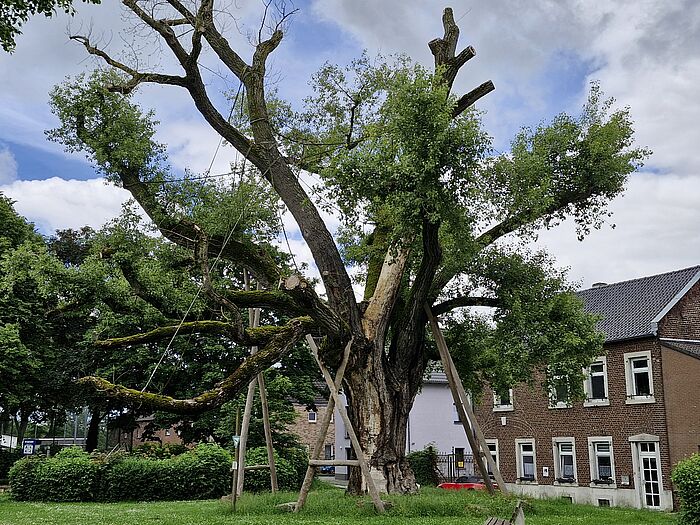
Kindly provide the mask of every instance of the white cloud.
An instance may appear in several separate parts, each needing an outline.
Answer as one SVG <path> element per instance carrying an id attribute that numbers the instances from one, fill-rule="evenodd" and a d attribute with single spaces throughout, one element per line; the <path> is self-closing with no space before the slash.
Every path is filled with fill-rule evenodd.
<path id="1" fill-rule="evenodd" d="M 85 225 L 89 225 L 97 229 L 120 213 L 122 204 L 132 196 L 127 191 L 105 183 L 101 178 L 82 181 L 61 179 L 56 176 L 46 180 L 16 181 L 0 187 L 0 191 L 15 201 L 15 210 L 35 224 L 40 231 L 45 234 L 53 233 L 56 229 L 79 228 Z"/>
<path id="2" fill-rule="evenodd" d="M 700 6 L 696 1 L 630 0 L 591 3 L 581 0 L 548 0 L 521 5 L 507 2 L 468 2 L 454 8 L 461 31 L 460 46 L 474 45 L 478 53 L 459 76 L 454 91 L 461 93 L 490 78 L 498 89 L 478 104 L 489 112 L 485 121 L 489 131 L 503 143 L 520 124 L 536 122 L 557 109 L 575 111 L 585 95 L 587 78 L 600 79 L 604 91 L 632 109 L 638 143 L 655 151 L 648 164 L 664 175 L 645 174 L 632 176 L 627 195 L 613 202 L 615 229 L 603 228 L 579 244 L 569 224 L 542 235 L 542 240 L 561 262 L 572 266 L 572 276 L 585 282 L 618 280 L 698 263 L 700 246 L 694 226 L 700 222 L 695 202 L 700 194 L 700 111 L 695 88 L 700 80 Z M 36 16 L 25 27 L 14 55 L 0 54 L 0 139 L 57 151 L 58 146 L 44 142 L 43 130 L 56 125 L 46 106 L 48 90 L 65 76 L 89 68 L 83 48 L 65 37 L 66 18 L 61 16 L 48 20 Z M 440 17 L 444 4 L 434 1 L 315 0 L 295 17 L 331 21 L 371 52 L 405 52 L 429 67 L 433 62 L 426 42 L 443 34 Z M 118 212 L 121 198 L 96 182 L 59 181 L 11 183 L 0 167 L 0 188 L 18 201 L 17 206 L 45 229 L 100 223 Z M 161 123 L 157 137 L 168 144 L 174 166 L 200 172 L 207 169 L 219 138 L 194 110 L 188 94 L 177 88 L 147 87 L 138 97 L 147 108 L 153 106 Z M 345 61 L 353 49 L 309 48 L 307 33 L 296 47 L 293 31 L 271 58 L 270 70 L 279 72 L 281 96 L 290 91 L 294 100 L 301 99 L 306 88 L 302 77 L 320 61 Z M 126 24 L 114 2 L 96 6 L 78 5 L 79 15 L 71 24 L 75 29 L 82 23 L 118 53 L 121 41 L 116 32 Z M 298 259 L 311 262 L 309 250 L 299 239 L 299 229 L 287 215 L 283 219 Z M 248 28 L 257 27 L 257 2 L 246 2 L 237 13 Z M 166 72 L 177 72 L 170 59 L 156 48 L 145 59 Z M 251 54 L 246 39 L 231 22 L 227 33 L 246 60 Z M 226 146 L 219 151 L 213 172 L 225 172 L 235 152 Z M 211 74 L 209 88 L 212 95 L 238 85 Z M 323 213 L 331 232 L 337 228 L 337 218 Z M 210 54 L 203 57 L 205 65 L 219 71 Z"/>
<path id="3" fill-rule="evenodd" d="M 606 225 L 594 231 L 582 241 L 577 240 L 574 226 L 570 221 L 541 235 L 537 246 L 546 248 L 555 255 L 560 264 L 571 267 L 570 277 L 586 286 L 599 282 L 610 283 L 664 272 L 700 264 L 700 209 L 697 204 L 700 193 L 700 178 L 677 175 L 659 175 L 648 173 L 639 173 L 631 177 L 626 194 L 614 200 L 610 206 L 613 216 L 610 221 L 616 228 Z"/>
<path id="4" fill-rule="evenodd" d="M 0 145 L 0 185 L 9 183 L 13 181 L 17 178 L 17 162 L 12 152 L 5 146 Z"/>

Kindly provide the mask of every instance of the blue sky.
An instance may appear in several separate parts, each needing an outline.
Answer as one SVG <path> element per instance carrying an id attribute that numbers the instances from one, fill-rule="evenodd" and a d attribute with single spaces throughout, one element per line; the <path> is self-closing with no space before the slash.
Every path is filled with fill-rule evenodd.
<path id="1" fill-rule="evenodd" d="M 491 78 L 498 88 L 479 103 L 487 130 L 494 136 L 494 147 L 503 152 L 520 125 L 534 126 L 560 112 L 577 112 L 585 99 L 590 80 L 599 80 L 605 92 L 616 98 L 619 105 L 631 107 L 639 142 L 655 151 L 644 171 L 631 177 L 626 196 L 613 202 L 615 230 L 605 227 L 579 244 L 570 224 L 543 234 L 538 244 L 552 251 L 560 262 L 571 267 L 571 276 L 587 284 L 597 281 L 611 282 L 697 264 L 700 260 L 699 208 L 700 191 L 699 106 L 695 90 L 700 76 L 700 6 L 688 1 L 680 8 L 662 0 L 617 0 L 583 5 L 573 0 L 531 3 L 514 9 L 512 1 L 499 0 L 492 2 L 463 2 L 453 6 L 462 31 L 460 45 L 474 45 L 478 55 L 464 67 L 455 85 L 455 92 L 462 93 Z M 0 190 L 17 201 L 17 208 L 45 232 L 88 223 L 96 227 L 118 212 L 126 193 L 91 179 L 97 176 L 81 155 L 70 155 L 45 140 L 43 131 L 57 124 L 47 106 L 49 89 L 65 77 L 95 67 L 78 45 L 66 39 L 66 24 L 75 32 L 88 31 L 117 55 L 122 41 L 118 33 L 125 26 L 116 3 L 108 0 L 101 6 L 79 6 L 77 18 L 34 19 L 25 26 L 15 55 L 0 54 Z M 310 0 L 293 4 L 299 9 L 279 49 L 273 55 L 269 69 L 283 97 L 298 105 L 309 92 L 308 79 L 325 61 L 344 64 L 367 48 L 370 54 L 405 53 L 429 67 L 432 61 L 426 43 L 442 33 L 440 18 L 443 4 L 433 1 Z M 207 169 L 219 139 L 195 112 L 187 95 L 176 88 L 147 87 L 138 95 L 142 105 L 154 108 L 162 124 L 157 137 L 167 145 L 175 171 Z M 232 45 L 247 57 L 251 51 L 244 32 L 257 30 L 261 3 L 244 2 L 236 13 L 242 33 L 228 20 Z M 227 103 L 222 91 L 236 90 L 237 82 L 210 74 L 210 91 L 224 113 Z M 285 220 L 299 258 L 307 261 L 309 255 L 292 222 Z M 229 147 L 218 153 L 213 172 L 224 172 L 236 154 Z M 174 71 L 173 61 L 166 55 L 149 57 L 166 71 Z M 227 76 L 210 56 L 203 63 Z M 653 41 L 655 53 L 648 52 Z"/>

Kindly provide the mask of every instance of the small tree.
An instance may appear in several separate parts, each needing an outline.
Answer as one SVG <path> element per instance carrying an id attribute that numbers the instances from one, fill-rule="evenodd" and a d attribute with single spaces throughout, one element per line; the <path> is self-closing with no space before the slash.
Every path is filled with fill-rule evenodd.
<path id="1" fill-rule="evenodd" d="M 677 491 L 681 504 L 681 522 L 687 525 L 696 525 L 700 524 L 700 454 L 695 453 L 688 458 L 681 461 L 677 464 L 672 473 L 671 478 Z"/>

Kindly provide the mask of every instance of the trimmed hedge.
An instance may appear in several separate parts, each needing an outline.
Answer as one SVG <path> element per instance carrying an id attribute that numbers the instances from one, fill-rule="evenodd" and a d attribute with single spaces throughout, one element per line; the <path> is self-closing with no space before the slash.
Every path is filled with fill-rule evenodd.
<path id="1" fill-rule="evenodd" d="M 413 472 L 417 483 L 426 486 L 436 486 L 440 483 L 438 474 L 437 455 L 437 451 L 434 446 L 429 445 L 423 450 L 409 453 L 406 457 Z"/>
<path id="2" fill-rule="evenodd" d="M 275 450 L 275 466 L 280 490 L 298 490 L 303 482 L 308 464 L 308 455 L 306 451 L 300 448 L 290 448 L 284 450 L 281 455 Z M 269 469 L 247 471 L 244 480 L 244 489 L 253 492 L 262 492 L 270 490 L 270 480 Z M 246 450 L 246 466 L 268 464 L 267 450 L 264 446 Z"/>
<path id="3" fill-rule="evenodd" d="M 686 525 L 700 525 L 700 454 L 694 454 L 687 459 L 680 461 L 673 470 L 671 477 L 677 491 L 681 504 L 680 522 Z"/>
<path id="4" fill-rule="evenodd" d="M 223 449 L 214 445 L 201 444 L 186 453 L 166 459 L 151 459 L 146 457 L 119 455 L 108 457 L 96 455 L 91 456 L 79 449 L 66 449 L 50 459 L 31 457 L 20 460 L 10 470 L 11 495 L 15 500 L 34 501 L 140 501 L 208 499 L 219 497 L 229 492 L 231 456 Z"/>

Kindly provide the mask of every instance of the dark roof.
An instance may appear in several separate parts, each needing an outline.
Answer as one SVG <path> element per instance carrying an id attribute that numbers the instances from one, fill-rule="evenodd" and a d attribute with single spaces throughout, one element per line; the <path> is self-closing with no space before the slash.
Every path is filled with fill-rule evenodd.
<path id="1" fill-rule="evenodd" d="M 700 359 L 700 342 L 681 341 L 673 340 L 667 340 L 661 339 L 661 343 L 665 346 L 691 356 Z"/>
<path id="2" fill-rule="evenodd" d="M 580 291 L 576 294 L 583 300 L 586 311 L 602 315 L 597 327 L 605 333 L 607 342 L 656 335 L 656 324 L 681 297 L 700 277 L 700 265 L 689 268 L 638 279 L 600 286 Z"/>

